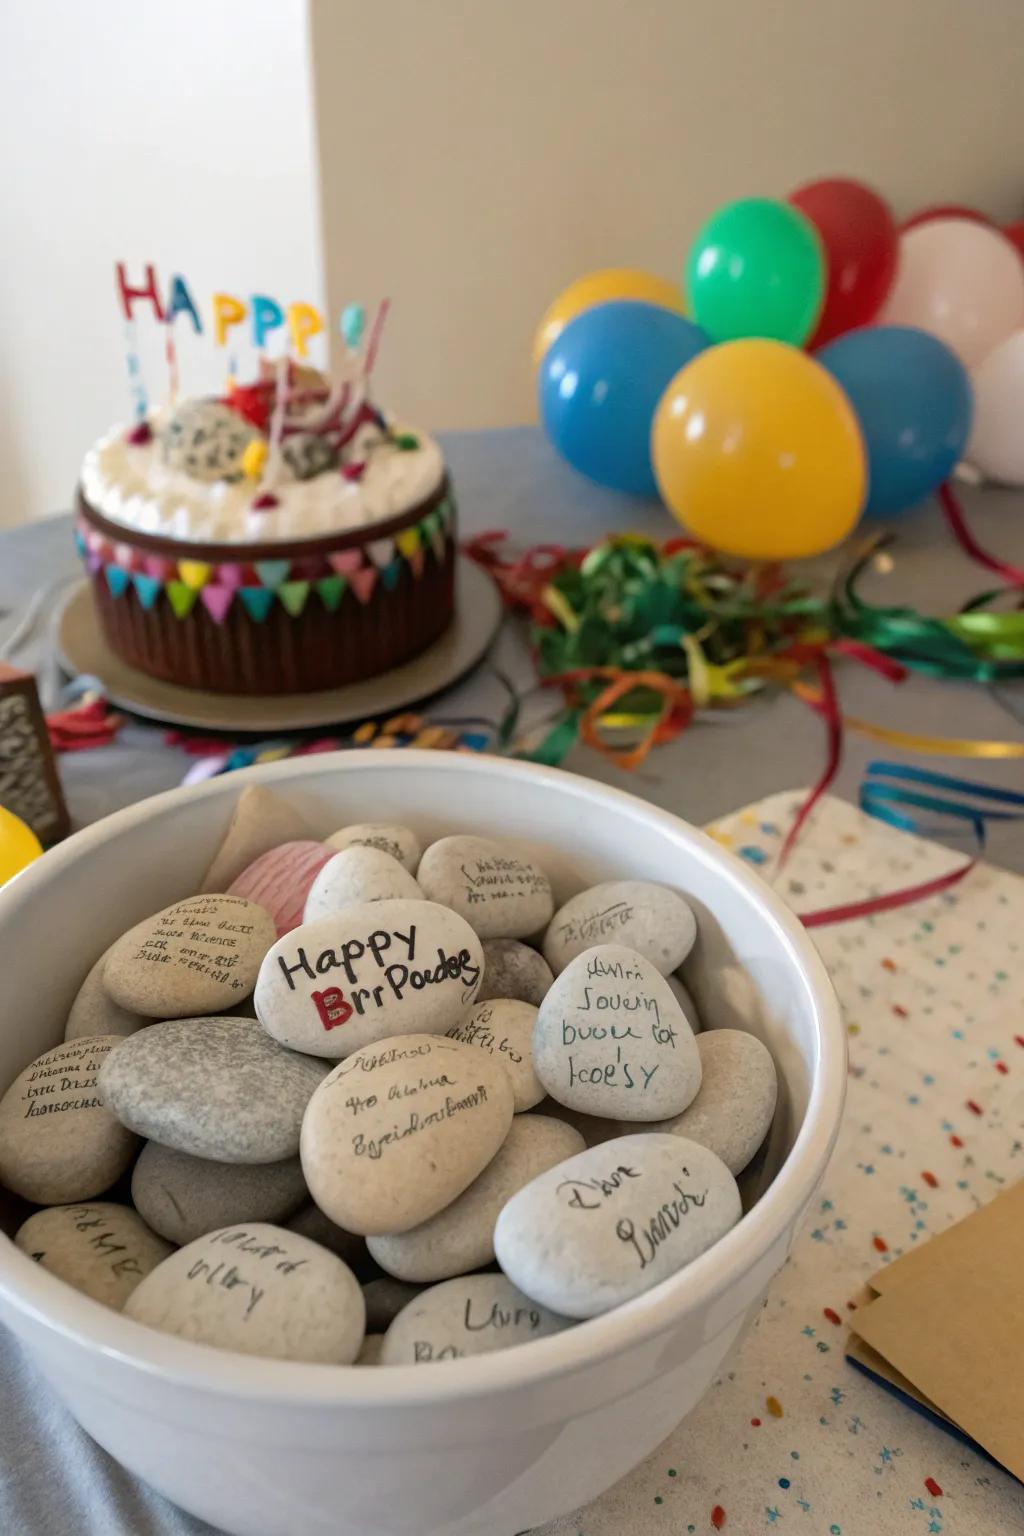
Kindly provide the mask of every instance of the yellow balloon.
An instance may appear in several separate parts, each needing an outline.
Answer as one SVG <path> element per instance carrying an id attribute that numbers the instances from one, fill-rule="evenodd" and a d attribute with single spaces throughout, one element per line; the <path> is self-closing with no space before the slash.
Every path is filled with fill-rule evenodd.
<path id="1" fill-rule="evenodd" d="M 10 812 L 0 807 L 0 884 L 4 883 L 42 854 L 43 850 L 39 840 L 27 825 Z"/>
<path id="2" fill-rule="evenodd" d="M 684 314 L 684 299 L 680 286 L 661 277 L 638 269 L 614 268 L 594 272 L 577 279 L 556 298 L 544 314 L 534 338 L 533 353 L 534 368 L 538 367 L 547 350 L 568 322 L 584 310 L 600 303 L 618 300 L 644 301 Z"/>
<path id="3" fill-rule="evenodd" d="M 863 509 L 868 486 L 865 453 L 856 414 L 842 389 L 822 366 L 800 350 L 772 339 L 742 339 L 709 348 L 676 375 L 661 398 L 652 429 L 652 459 L 661 496 L 676 517 L 697 539 L 722 552 L 747 559 L 775 560 L 809 557 L 833 547 L 853 529 Z"/>

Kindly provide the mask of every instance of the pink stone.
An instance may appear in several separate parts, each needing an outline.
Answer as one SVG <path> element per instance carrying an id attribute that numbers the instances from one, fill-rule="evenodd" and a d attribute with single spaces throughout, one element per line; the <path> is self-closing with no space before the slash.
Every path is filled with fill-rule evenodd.
<path id="1" fill-rule="evenodd" d="M 307 895 L 318 873 L 337 851 L 314 841 L 291 841 L 283 844 L 259 856 L 238 875 L 227 890 L 229 894 L 255 901 L 269 911 L 281 937 L 301 924 Z"/>

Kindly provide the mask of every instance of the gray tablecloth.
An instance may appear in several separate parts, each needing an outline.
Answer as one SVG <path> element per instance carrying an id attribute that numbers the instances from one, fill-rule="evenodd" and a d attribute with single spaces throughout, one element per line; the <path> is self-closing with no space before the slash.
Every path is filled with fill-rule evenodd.
<path id="1" fill-rule="evenodd" d="M 134 1482 L 85 1436 L 52 1398 L 10 1337 L 0 1334 L 0 1532 L 26 1536 L 197 1536 L 208 1529 Z M 714 722 L 700 723 L 673 745 L 657 750 L 639 773 L 627 774 L 580 747 L 565 766 L 635 792 L 699 824 L 775 791 L 814 780 L 824 763 L 821 721 L 793 697 L 779 696 Z M 534 428 L 448 436 L 444 443 L 456 487 L 464 532 L 506 528 L 521 546 L 542 540 L 578 546 L 625 528 L 667 537 L 676 527 L 662 510 L 590 487 L 561 465 Z M 921 734 L 1021 740 L 1024 729 L 1011 710 L 1024 714 L 1024 691 L 998 700 L 983 688 L 916 678 L 896 688 L 862 667 L 848 665 L 839 673 L 843 707 L 848 713 Z M 161 728 L 130 721 L 112 746 L 63 758 L 61 772 L 76 827 L 180 782 L 191 760 L 165 744 Z M 965 558 L 948 533 L 935 506 L 902 521 L 891 574 L 873 574 L 863 590 L 870 600 L 947 614 L 973 593 L 998 583 Z M 0 535 L 0 647 L 35 588 L 77 568 L 67 518 L 62 517 Z M 1020 564 L 1024 562 L 1024 493 L 964 490 L 962 497 L 978 540 Z M 505 702 L 500 684 L 485 668 L 458 686 L 434 711 L 496 716 Z M 851 733 L 835 792 L 854 800 L 868 760 L 891 753 Z M 939 759 L 937 767 L 1010 788 L 1022 785 L 1021 762 L 966 763 Z M 528 686 L 532 669 L 520 634 L 507 625 L 491 655 L 520 686 Z M 997 863 L 1024 870 L 1024 827 L 1007 824 L 990 839 L 989 856 Z M 12 659 L 32 667 L 45 660 L 46 628 L 42 625 Z M 835 560 L 826 558 L 806 568 L 810 577 L 824 581 Z"/>

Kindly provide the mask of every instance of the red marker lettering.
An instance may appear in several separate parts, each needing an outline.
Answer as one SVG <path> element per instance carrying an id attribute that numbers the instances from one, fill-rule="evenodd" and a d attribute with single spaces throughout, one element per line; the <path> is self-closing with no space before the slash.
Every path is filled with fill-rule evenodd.
<path id="1" fill-rule="evenodd" d="M 328 1031 L 348 1021 L 353 1013 L 353 1008 L 346 1000 L 341 989 L 337 987 L 331 987 L 322 992 L 313 992 L 311 996 L 324 1029 Z"/>

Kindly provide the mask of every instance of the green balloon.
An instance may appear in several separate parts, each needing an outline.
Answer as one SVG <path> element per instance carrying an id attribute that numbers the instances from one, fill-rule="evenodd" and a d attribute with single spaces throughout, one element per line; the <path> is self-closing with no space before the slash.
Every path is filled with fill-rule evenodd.
<path id="1" fill-rule="evenodd" d="M 774 199 L 752 198 L 735 201 L 718 210 L 699 231 L 687 259 L 683 283 L 691 317 L 716 342 L 763 336 L 799 346 L 813 333 L 823 300 L 826 280 L 825 256 L 819 236 L 811 222 L 796 208 Z"/>

